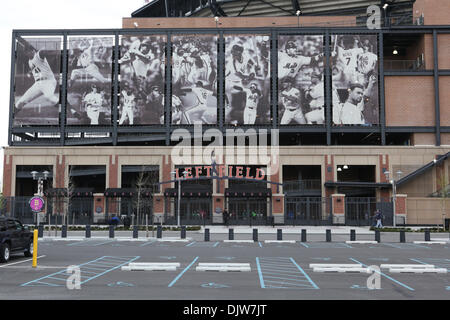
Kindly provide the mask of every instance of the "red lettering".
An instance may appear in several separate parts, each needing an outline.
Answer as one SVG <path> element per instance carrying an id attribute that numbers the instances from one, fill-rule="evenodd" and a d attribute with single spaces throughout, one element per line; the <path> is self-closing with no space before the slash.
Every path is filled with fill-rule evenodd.
<path id="1" fill-rule="evenodd" d="M 243 171 L 243 167 L 239 167 L 241 166 L 237 167 L 236 168 L 236 178 L 243 178 L 242 171 Z"/>
<path id="2" fill-rule="evenodd" d="M 178 180 L 180 179 L 179 173 L 179 169 L 177 169 L 179 168 L 175 169 L 175 179 Z"/>
<path id="3" fill-rule="evenodd" d="M 211 177 L 211 171 L 212 167 L 210 166 L 204 166 L 204 168 L 205 168 L 207 172 L 207 176 L 208 178 Z"/>
<path id="4" fill-rule="evenodd" d="M 195 178 L 199 178 L 199 177 L 202 172 L 202 167 L 200 166 L 196 166 L 195 169 Z"/>
<path id="5" fill-rule="evenodd" d="M 187 179 L 191 179 L 192 177 L 192 168 L 190 167 L 186 168 L 185 167 L 185 172 L 186 172 L 184 177 Z"/>
<path id="6" fill-rule="evenodd" d="M 219 165 L 218 168 L 219 177 L 223 177 L 224 175 L 225 170 L 225 166 L 223 165 Z"/>
<path id="7" fill-rule="evenodd" d="M 228 177 L 232 177 L 233 176 L 232 172 L 233 168 L 234 167 L 230 166 L 228 168 Z"/>
<path id="8" fill-rule="evenodd" d="M 253 179 L 253 176 L 250 176 L 250 172 L 251 168 L 249 167 L 247 167 L 246 170 L 246 177 L 245 178 L 249 179 Z"/>
<path id="9" fill-rule="evenodd" d="M 255 179 L 258 180 L 263 180 L 265 176 L 265 174 L 264 170 L 263 170 L 259 168 L 257 168 L 256 171 L 256 175 Z"/>

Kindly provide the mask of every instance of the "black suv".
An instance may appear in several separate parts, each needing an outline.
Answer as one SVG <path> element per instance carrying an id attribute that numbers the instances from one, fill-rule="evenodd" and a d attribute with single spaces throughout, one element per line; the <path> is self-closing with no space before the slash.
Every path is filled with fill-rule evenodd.
<path id="1" fill-rule="evenodd" d="M 19 251 L 24 252 L 26 257 L 31 257 L 33 253 L 33 234 L 29 231 L 27 227 L 24 227 L 20 221 L 14 218 L 10 218 L 0 217 L 0 262 L 8 262 L 11 252 L 15 252 Z"/>

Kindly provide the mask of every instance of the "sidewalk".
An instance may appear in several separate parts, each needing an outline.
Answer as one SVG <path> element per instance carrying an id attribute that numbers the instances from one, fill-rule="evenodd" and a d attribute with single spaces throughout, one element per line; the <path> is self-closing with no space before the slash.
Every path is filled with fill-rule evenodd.
<path id="1" fill-rule="evenodd" d="M 228 226 L 230 227 L 222 226 L 206 226 L 202 227 L 199 233 L 204 233 L 204 229 L 207 228 L 210 230 L 210 234 L 227 233 L 229 232 L 229 229 L 233 229 L 234 233 L 253 233 L 253 229 L 257 229 L 258 233 L 265 234 L 276 234 L 278 229 L 282 230 L 283 234 L 300 234 L 302 229 L 306 230 L 307 234 L 326 234 L 326 230 L 331 230 L 331 234 L 350 234 L 350 230 L 354 230 L 358 234 L 368 234 L 370 235 L 375 234 L 375 231 L 371 231 L 369 227 L 336 226 L 274 226 L 276 227 L 268 226 Z"/>

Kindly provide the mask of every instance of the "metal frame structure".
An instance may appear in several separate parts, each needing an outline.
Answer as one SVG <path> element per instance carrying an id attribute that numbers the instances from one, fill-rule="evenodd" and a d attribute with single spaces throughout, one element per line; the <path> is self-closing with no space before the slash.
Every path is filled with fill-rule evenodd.
<path id="1" fill-rule="evenodd" d="M 322 125 L 298 125 L 280 126 L 278 122 L 276 90 L 278 83 L 272 80 L 271 89 L 272 124 L 248 126 L 256 129 L 257 133 L 261 129 L 279 129 L 279 133 L 318 133 L 326 135 L 326 145 L 332 145 L 332 133 L 380 133 L 382 146 L 386 145 L 386 134 L 391 133 L 413 133 L 420 132 L 435 133 L 437 147 L 441 144 L 440 133 L 450 133 L 450 126 L 440 126 L 439 76 L 450 76 L 450 70 L 439 70 L 437 47 L 437 34 L 450 34 L 450 25 L 438 26 L 399 26 L 375 30 L 359 27 L 319 27 L 285 28 L 281 27 L 261 28 L 224 28 L 194 29 L 190 28 L 176 29 L 111 29 L 55 30 L 12 30 L 10 107 L 8 145 L 13 146 L 28 146 L 109 145 L 116 146 L 124 142 L 147 143 L 156 142 L 167 146 L 171 145 L 170 134 L 174 129 L 183 128 L 193 132 L 193 125 L 172 125 L 170 121 L 171 91 L 171 52 L 172 48 L 171 36 L 185 34 L 210 34 L 218 36 L 218 123 L 212 127 L 218 128 L 225 135 L 227 130 L 236 127 L 224 124 L 224 61 L 225 53 L 224 36 L 230 34 L 265 34 L 270 36 L 271 48 L 271 78 L 277 80 L 278 36 L 282 34 L 304 35 L 311 34 L 324 36 L 325 72 L 325 83 L 326 123 Z M 377 34 L 379 41 L 379 91 L 380 125 L 370 127 L 334 127 L 331 122 L 331 84 L 329 67 L 331 62 L 330 39 L 331 34 Z M 117 123 L 118 116 L 117 112 L 119 85 L 118 80 L 119 68 L 118 63 L 120 35 L 157 35 L 167 35 L 166 52 L 165 105 L 165 125 L 159 125 L 119 127 Z M 16 48 L 16 38 L 28 36 L 61 36 L 63 40 L 62 66 L 63 78 L 61 89 L 62 102 L 61 107 L 60 122 L 59 126 L 35 126 L 13 127 L 14 91 Z M 114 37 L 113 86 L 112 112 L 113 122 L 108 126 L 69 126 L 65 124 L 66 108 L 67 77 L 66 73 L 68 60 L 67 47 L 68 36 L 89 36 L 106 35 Z M 434 76 L 435 110 L 435 126 L 386 127 L 384 75 L 394 76 L 412 76 L 425 75 Z M 383 64 L 383 40 L 385 34 L 432 34 L 433 40 L 434 70 L 416 71 L 393 71 L 385 72 Z M 55 134 L 55 139 L 39 139 L 38 133 Z M 89 133 L 108 134 L 108 137 L 84 138 Z M 13 136 L 26 137 L 30 141 L 13 141 Z M 67 133 L 80 133 L 81 138 L 68 138 Z M 213 125 L 204 125 L 203 130 L 209 129 Z M 130 136 L 120 134 L 136 134 Z"/>

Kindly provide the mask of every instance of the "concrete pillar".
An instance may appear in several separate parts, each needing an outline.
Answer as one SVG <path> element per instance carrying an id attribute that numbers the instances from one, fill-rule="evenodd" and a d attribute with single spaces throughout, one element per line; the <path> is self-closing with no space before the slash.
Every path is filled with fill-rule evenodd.
<path id="1" fill-rule="evenodd" d="M 396 220 L 396 225 L 400 225 L 408 223 L 407 222 L 407 195 L 405 194 L 398 194 L 396 195 L 395 208 L 395 212 L 394 216 Z"/>
<path id="2" fill-rule="evenodd" d="M 345 195 L 343 194 L 333 194 L 332 197 L 332 206 L 333 224 L 345 224 Z"/>

